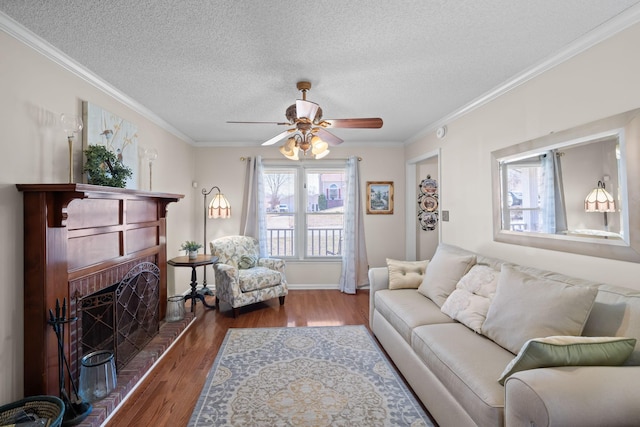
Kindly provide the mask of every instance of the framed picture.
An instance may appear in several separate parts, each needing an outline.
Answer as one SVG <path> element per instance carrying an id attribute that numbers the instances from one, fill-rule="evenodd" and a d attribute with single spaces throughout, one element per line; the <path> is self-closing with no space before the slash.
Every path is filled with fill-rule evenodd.
<path id="1" fill-rule="evenodd" d="M 367 214 L 393 214 L 393 200 L 394 196 L 393 183 L 392 181 L 367 181 L 367 204 L 366 208 Z"/>
<path id="2" fill-rule="evenodd" d="M 90 145 L 101 145 L 105 147 L 116 155 L 117 159 L 132 170 L 132 174 L 126 183 L 126 188 L 133 189 L 138 189 L 139 185 L 138 167 L 139 163 L 138 152 L 138 141 L 137 126 L 102 108 L 85 100 L 83 103 L 83 120 L 85 125 L 83 129 L 83 151 Z"/>

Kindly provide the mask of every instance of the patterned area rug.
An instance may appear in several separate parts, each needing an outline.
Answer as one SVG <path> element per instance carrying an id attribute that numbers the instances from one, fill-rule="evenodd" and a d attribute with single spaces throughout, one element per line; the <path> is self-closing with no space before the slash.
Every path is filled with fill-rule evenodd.
<path id="1" fill-rule="evenodd" d="M 212 367 L 190 420 L 188 426 L 368 426 L 434 426 L 364 326 L 338 326 L 334 327 L 306 327 L 230 329 Z"/>

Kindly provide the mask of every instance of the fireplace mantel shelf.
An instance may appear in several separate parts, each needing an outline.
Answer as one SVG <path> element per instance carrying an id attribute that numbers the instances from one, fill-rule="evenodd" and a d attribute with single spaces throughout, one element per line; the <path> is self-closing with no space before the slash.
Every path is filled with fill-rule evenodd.
<path id="1" fill-rule="evenodd" d="M 150 198 L 162 201 L 162 212 L 159 212 L 164 219 L 166 207 L 169 203 L 179 201 L 185 195 L 177 194 L 153 192 L 95 185 L 78 183 L 48 183 L 46 184 L 16 184 L 17 189 L 24 193 L 30 192 L 46 194 L 49 199 L 48 207 L 52 209 L 48 212 L 47 222 L 50 227 L 65 227 L 67 219 L 67 207 L 70 202 L 77 199 L 96 198 Z"/>

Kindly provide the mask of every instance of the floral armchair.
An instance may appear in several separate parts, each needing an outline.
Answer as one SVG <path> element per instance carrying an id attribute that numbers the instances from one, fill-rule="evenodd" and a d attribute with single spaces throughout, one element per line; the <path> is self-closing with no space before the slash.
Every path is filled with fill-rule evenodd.
<path id="1" fill-rule="evenodd" d="M 210 242 L 210 249 L 212 254 L 218 257 L 218 263 L 214 264 L 216 288 L 216 304 L 219 308 L 219 302 L 224 301 L 232 306 L 234 318 L 238 313 L 238 308 L 251 304 L 279 297 L 280 305 L 284 304 L 285 297 L 288 293 L 285 271 L 285 261 L 277 258 L 259 258 L 259 247 L 257 239 L 247 236 L 229 236 L 216 239 Z"/>

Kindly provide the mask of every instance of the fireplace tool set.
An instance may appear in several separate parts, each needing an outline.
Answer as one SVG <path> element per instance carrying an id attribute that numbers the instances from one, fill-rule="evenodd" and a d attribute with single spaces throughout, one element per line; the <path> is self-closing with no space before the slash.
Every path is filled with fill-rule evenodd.
<path id="1" fill-rule="evenodd" d="M 58 361 L 59 389 L 60 397 L 65 405 L 65 410 L 63 420 L 63 426 L 73 426 L 79 424 L 89 415 L 92 410 L 92 405 L 88 402 L 82 400 L 79 395 L 78 388 L 71 375 L 69 363 L 65 355 L 64 348 L 65 333 L 64 328 L 66 324 L 76 321 L 78 317 L 67 318 L 67 302 L 65 297 L 61 308 L 58 298 L 56 299 L 55 314 L 53 310 L 49 308 L 49 318 L 48 322 L 52 327 L 57 337 L 58 349 Z M 69 377 L 69 381 L 73 389 L 75 399 L 72 401 L 67 392 L 65 386 L 65 366 Z"/>

